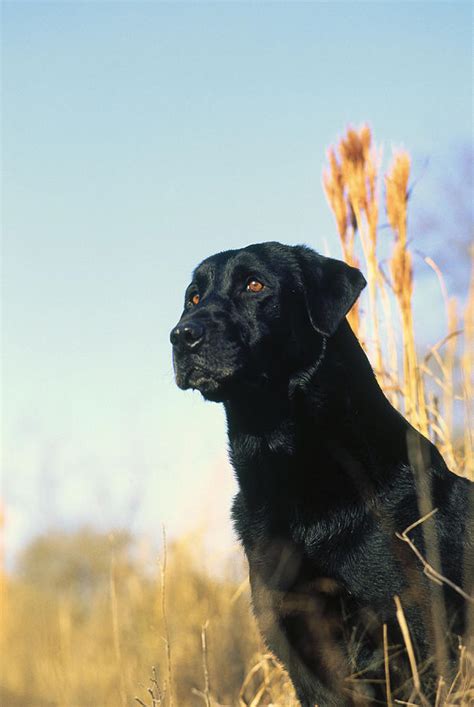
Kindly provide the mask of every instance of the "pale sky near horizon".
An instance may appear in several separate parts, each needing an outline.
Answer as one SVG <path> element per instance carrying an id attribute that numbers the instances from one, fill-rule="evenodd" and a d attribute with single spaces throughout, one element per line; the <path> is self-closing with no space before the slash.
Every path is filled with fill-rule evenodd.
<path id="1" fill-rule="evenodd" d="M 163 521 L 172 535 L 209 521 L 231 542 L 230 521 L 225 520 L 232 492 L 231 472 L 226 461 L 225 423 L 220 406 L 202 403 L 199 394 L 183 393 L 174 386 L 168 334 L 181 312 L 183 293 L 193 266 L 212 252 L 266 240 L 308 244 L 336 256 L 340 253 L 331 216 L 320 185 L 326 150 L 348 125 L 368 121 L 389 159 L 392 146 L 404 146 L 412 152 L 419 204 L 426 209 L 437 199 L 436 182 L 452 170 L 452 151 L 472 140 L 472 8 L 468 2 L 161 3 L 157 2 L 38 2 L 3 2 L 3 359 L 3 497 L 6 504 L 7 547 L 9 560 L 30 537 L 49 528 L 72 528 L 87 522 L 103 529 L 123 525 L 138 533 L 158 535 Z M 442 306 L 435 277 L 426 276 L 417 304 L 419 326 L 429 336 L 438 334 L 435 302 Z"/>

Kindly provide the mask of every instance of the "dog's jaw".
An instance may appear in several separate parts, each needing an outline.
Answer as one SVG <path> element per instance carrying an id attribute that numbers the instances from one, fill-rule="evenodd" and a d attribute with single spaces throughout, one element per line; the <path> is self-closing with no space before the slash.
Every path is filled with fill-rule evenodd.
<path id="1" fill-rule="evenodd" d="M 192 366 L 188 368 L 183 368 L 174 361 L 175 379 L 179 388 L 183 390 L 195 390 L 201 393 L 204 399 L 214 402 L 225 402 L 230 394 L 230 377 L 225 375 L 216 376 L 203 368 Z"/>

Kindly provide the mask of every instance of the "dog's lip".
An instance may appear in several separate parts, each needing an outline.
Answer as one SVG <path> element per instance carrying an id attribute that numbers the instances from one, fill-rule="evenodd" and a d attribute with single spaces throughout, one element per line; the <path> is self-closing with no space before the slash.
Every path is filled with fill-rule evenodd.
<path id="1" fill-rule="evenodd" d="M 191 367 L 187 372 L 185 378 L 186 385 L 194 389 L 199 389 L 203 387 L 208 387 L 210 383 L 210 385 L 214 386 L 218 385 L 218 380 L 208 371 L 203 368 L 197 367 Z"/>
<path id="2" fill-rule="evenodd" d="M 207 375 L 203 372 L 196 371 L 192 371 L 188 376 L 188 383 L 194 388 L 199 388 L 200 386 L 213 380 L 211 376 Z"/>
<path id="3" fill-rule="evenodd" d="M 180 361 L 174 360 L 175 377 L 178 387 L 183 390 L 191 389 L 198 390 L 203 393 L 216 393 L 219 389 L 227 388 L 232 382 L 241 372 L 240 367 L 230 366 L 214 367 L 206 365 L 206 362 L 196 361 Z"/>

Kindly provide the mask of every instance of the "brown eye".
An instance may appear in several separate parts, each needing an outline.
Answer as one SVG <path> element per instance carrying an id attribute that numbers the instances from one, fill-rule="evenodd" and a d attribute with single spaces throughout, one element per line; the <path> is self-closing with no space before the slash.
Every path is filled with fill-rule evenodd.
<path id="1" fill-rule="evenodd" d="M 198 294 L 194 294 L 191 299 L 191 301 L 193 305 L 197 305 L 199 303 L 200 299 L 200 295 Z"/>
<path id="2" fill-rule="evenodd" d="M 257 280 L 253 279 L 247 283 L 246 289 L 247 291 L 256 293 L 262 291 L 264 287 L 263 283 Z"/>

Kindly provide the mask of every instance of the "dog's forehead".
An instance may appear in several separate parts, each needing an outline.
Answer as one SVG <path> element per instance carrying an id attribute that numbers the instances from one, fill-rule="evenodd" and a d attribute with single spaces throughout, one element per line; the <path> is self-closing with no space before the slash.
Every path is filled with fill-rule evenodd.
<path id="1" fill-rule="evenodd" d="M 288 264 L 293 262 L 294 258 L 291 247 L 275 242 L 267 242 L 252 245 L 242 248 L 220 252 L 205 259 L 195 270 L 193 276 L 194 280 L 207 279 L 214 281 L 218 278 L 227 278 L 233 275 L 246 272 L 250 274 L 254 271 L 282 271 Z"/>

